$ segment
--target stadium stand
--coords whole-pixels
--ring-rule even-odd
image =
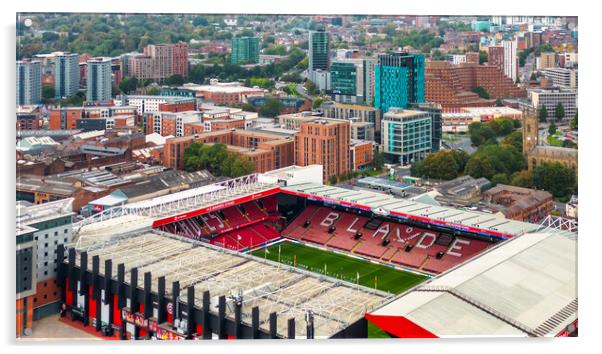
[[[354,253],[371,258],[434,273],[440,273],[470,258],[486,249],[491,244],[479,240],[442,234],[425,229],[388,221],[377,218],[370,218],[321,206],[308,205],[301,213],[282,233],[286,237],[310,242]]]

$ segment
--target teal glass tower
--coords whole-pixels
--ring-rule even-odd
[[[378,63],[375,67],[375,82],[374,107],[382,110],[384,115],[392,107],[407,108],[410,103],[419,103],[424,102],[424,65],[425,59],[423,54],[418,54],[402,52],[383,54],[378,56]]]
[[[255,64],[259,63],[259,37],[236,37],[232,39],[232,47],[231,64]]]

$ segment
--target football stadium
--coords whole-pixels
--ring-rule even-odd
[[[199,339],[429,337],[458,337],[470,335],[513,337],[573,336],[577,334],[576,231],[557,223],[533,224],[506,219],[500,216],[429,204],[380,193],[322,185],[322,165],[294,166],[262,174],[254,174],[148,200],[109,209],[78,222],[73,243],[58,250],[63,320],[89,327],[99,335],[121,339]]]

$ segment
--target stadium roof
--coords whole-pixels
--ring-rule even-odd
[[[555,336],[577,320],[577,242],[575,233],[549,230],[545,232],[527,234],[503,243],[441,275],[418,286],[366,316],[371,321],[388,332],[400,337],[415,336],[440,337],[492,335],[505,336]]]
[[[280,188],[284,192],[316,199],[327,202],[372,211],[381,214],[413,219],[446,227],[456,228],[464,231],[475,232],[492,236],[505,238],[517,236],[538,229],[539,225],[504,218],[500,216],[448,207],[430,205],[413,200],[401,199],[385,194],[361,190],[351,190],[343,188],[312,183],[304,183]]]
[[[250,325],[252,308],[258,305],[260,316],[260,329],[269,330],[268,314],[275,312],[282,319],[278,321],[277,334],[287,337],[287,319],[296,318],[296,337],[305,337],[305,317],[307,310],[313,313],[316,338],[333,336],[361,318],[369,311],[392,298],[390,294],[315,274],[286,265],[224,249],[200,242],[156,231],[149,231],[126,236],[114,236],[104,242],[78,249],[88,251],[88,269],[92,268],[92,257],[98,255],[100,259],[99,273],[104,274],[104,260],[111,259],[114,264],[124,264],[126,271],[125,280],[130,280],[130,269],[138,267],[139,284],[143,283],[144,273],[151,272],[154,282],[152,289],[158,289],[157,278],[164,276],[167,284],[178,280],[183,291],[192,285],[195,289],[196,303],[201,304],[204,291],[209,290],[211,297],[211,311],[217,312],[218,296],[226,296],[226,317],[234,318],[234,296],[243,295],[242,321]],[[171,295],[168,286],[167,296]]]
[[[245,176],[158,197],[111,208],[105,210],[73,225],[76,232],[74,240],[78,245],[91,245],[105,241],[115,235],[116,231],[120,234],[127,234],[159,226],[183,219],[217,210],[236,204],[260,198],[277,193],[279,189],[276,183],[257,174]]]

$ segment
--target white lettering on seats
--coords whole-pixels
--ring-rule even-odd
[[[346,231],[353,233],[355,233],[358,231],[355,229],[353,229],[353,227],[359,219],[360,218],[355,218],[354,220],[347,229]]]
[[[338,220],[338,219],[340,215],[338,213],[334,212],[330,212],[322,221],[320,224],[322,226],[329,227],[333,225],[336,220]]]
[[[421,235],[421,233],[419,232],[415,233],[415,234],[408,237],[404,239],[405,238],[402,238],[400,229],[398,227],[397,229],[397,234],[396,232],[397,240],[397,241],[401,243],[405,243]],[[406,232],[409,233],[413,231],[413,230],[410,226],[407,230],[406,228]]]
[[[388,223],[385,223],[379,227],[373,234],[372,236],[373,238],[376,237],[377,234],[382,234],[381,238],[382,238],[388,235],[390,231],[390,228]]]
[[[463,255],[462,253],[454,252],[455,250],[459,251],[463,249],[464,248],[458,244],[469,245],[470,245],[470,241],[458,238],[456,238],[446,253],[450,255],[458,257],[462,257]]]
[[[436,239],[437,235],[437,234],[430,232],[425,232],[422,237],[416,244],[415,246],[421,248],[425,249],[431,247],[434,243]],[[431,241],[427,244],[423,244],[423,241],[428,237],[430,237]]]

